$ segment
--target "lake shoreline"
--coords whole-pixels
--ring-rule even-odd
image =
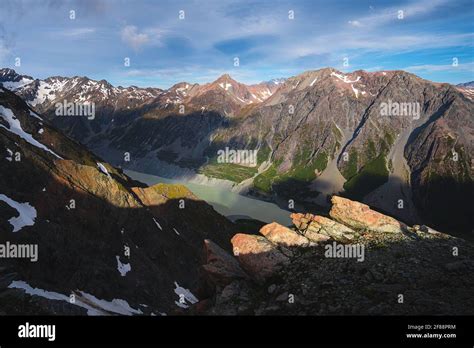
[[[187,180],[183,177],[172,179],[160,176],[149,174],[128,169],[123,169],[124,173],[133,179],[144,183],[151,186],[158,183],[175,184],[180,184],[185,186],[199,198],[205,201],[212,206],[219,213],[225,216],[232,221],[235,217],[253,219],[268,223],[277,222],[286,226],[291,225],[291,219],[290,217],[291,211],[283,209],[273,202],[264,201],[253,197],[239,194],[239,192],[233,191],[228,185],[218,184],[213,181],[224,181],[219,179],[204,180],[197,183],[195,180]]]

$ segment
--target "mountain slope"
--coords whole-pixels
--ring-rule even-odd
[[[456,217],[450,222],[460,222],[451,230],[470,231],[472,225],[467,200],[472,194],[473,172],[471,167],[474,121],[471,116],[474,110],[474,104],[449,84],[435,84],[402,71],[369,73],[359,71],[349,74],[343,74],[333,69],[324,69],[290,78],[269,98],[233,127],[219,129],[213,139],[219,140],[212,152],[225,146],[236,148],[258,148],[266,155],[261,157],[270,161],[262,165],[260,174],[254,178],[251,192],[267,196],[275,193],[287,199],[314,201],[318,205],[324,204],[326,195],[339,192],[342,188],[345,195],[367,202],[408,222],[415,221],[419,212],[427,222],[440,226],[440,214],[432,214],[435,205]],[[436,184],[430,187],[424,178],[431,173],[442,173],[444,177],[452,179],[450,185],[454,193],[449,200],[444,200]],[[381,115],[381,106],[391,103],[419,106],[418,112],[410,115]],[[452,161],[452,151],[455,143],[460,155]],[[429,150],[435,148],[439,158],[434,158]],[[308,186],[324,194],[319,196],[317,192],[308,192]],[[437,132],[429,132],[433,125],[437,125]],[[451,138],[450,143],[443,141],[447,137]]]
[[[1,312],[8,314],[154,314],[172,312],[196,300],[185,290],[195,286],[198,277],[201,247],[204,239],[213,236],[223,248],[228,248],[234,226],[181,185],[157,185],[149,188],[132,180],[72,140],[66,137],[35,113],[18,97],[4,88],[0,88],[0,228],[1,245],[29,244],[38,246],[38,261],[11,258],[3,259],[0,269],[0,294]],[[78,301],[74,304],[67,303],[71,294],[75,294]]]

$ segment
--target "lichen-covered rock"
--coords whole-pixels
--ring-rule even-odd
[[[393,218],[375,211],[365,204],[336,196],[332,196],[332,207],[329,214],[333,219],[346,225],[356,229],[365,229],[376,232],[399,233],[406,231],[407,227],[405,224]]]
[[[292,214],[291,216],[294,224],[301,232],[304,236],[313,242],[319,243],[327,241],[331,238],[337,241],[346,242],[353,241],[356,232],[352,229],[344,225],[325,217],[311,214]]]
[[[292,213],[290,216],[292,220],[293,223],[298,230],[305,230],[307,227],[310,221],[313,219],[314,215],[309,213],[304,214],[300,213]]]
[[[287,247],[306,247],[310,245],[310,241],[306,238],[292,230],[286,227],[274,222],[275,223],[268,224],[264,226],[260,229],[260,233],[264,236],[270,241],[280,246]]]
[[[320,234],[326,235],[337,241],[346,242],[352,241],[355,235],[355,231],[352,229],[342,224],[335,221],[322,216],[315,216],[311,222],[308,228],[308,232],[311,233],[315,230]]]

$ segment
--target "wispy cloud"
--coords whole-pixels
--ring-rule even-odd
[[[210,68],[199,65],[193,65],[177,68],[146,69],[133,69],[123,72],[124,76],[132,78],[141,77],[164,79],[174,78],[180,81],[184,81],[200,83],[207,82],[216,78],[223,74],[230,72],[234,78],[248,78],[250,73],[245,70],[238,70],[230,71],[227,69]],[[199,74],[199,78],[195,79],[196,74]]]
[[[472,26],[474,11],[471,0],[389,0],[376,2],[358,1],[333,2],[325,0],[188,0],[177,3],[173,0],[150,1],[146,0],[63,0],[0,0],[0,27],[6,28],[2,47],[2,33],[0,29],[0,53],[11,66],[14,57],[29,57],[22,60],[24,72],[36,77],[40,71],[44,76],[62,74],[87,75],[110,79],[119,84],[132,82],[161,83],[171,84],[183,80],[191,82],[209,81],[224,71],[247,82],[286,76],[308,70],[326,66],[341,68],[343,58],[349,58],[349,69],[376,67],[383,69],[400,69],[413,66],[424,78],[453,79],[463,80],[468,72],[458,69],[456,74],[438,67],[422,70],[420,66],[435,66],[448,63],[451,56],[472,57],[474,41]],[[131,67],[124,67],[122,63],[124,57],[131,57]],[[69,9],[76,9],[76,21],[70,21]],[[234,57],[240,57],[240,67],[234,67]],[[185,10],[185,19],[179,19],[179,9]],[[294,20],[288,17],[288,10],[294,10]],[[399,10],[403,11],[404,20],[397,19]],[[35,30],[31,30],[31,23],[35,23]]]
[[[77,28],[66,30],[59,32],[60,35],[73,38],[81,37],[93,34],[96,32],[96,28],[86,27],[82,27],[84,28]]]
[[[149,37],[147,34],[143,33],[139,33],[137,27],[130,25],[128,25],[122,29],[121,34],[122,41],[129,45],[130,46],[134,49],[137,50],[141,47],[149,42]]]
[[[349,20],[348,23],[349,24],[355,27],[361,27],[363,26],[361,22],[357,20]]]
[[[448,64],[439,65],[433,64],[415,65],[404,67],[403,70],[404,70],[416,73],[423,72],[442,72],[446,71],[451,72],[460,71],[466,71],[470,72],[474,75],[474,62],[467,62],[465,63],[459,62],[458,65]]]
[[[10,55],[13,44],[11,38],[9,38],[7,33],[3,25],[0,22],[0,63],[5,64],[3,63],[7,60],[5,59]]]
[[[304,43],[298,42],[290,43],[283,47],[272,47],[277,50],[271,53],[289,59],[294,59],[307,56],[329,53],[336,54],[340,52],[338,56],[346,56],[354,58],[364,53],[375,52],[387,54],[391,53],[395,53],[399,54],[424,49],[446,48],[459,46],[474,47],[474,33],[462,34],[420,34],[416,35],[400,34],[366,33],[361,33],[348,36],[344,31],[338,33],[328,34],[313,38]],[[341,47],[346,51],[354,52],[350,54],[345,54],[341,51]]]
[[[8,48],[4,47],[2,42],[0,42],[0,64],[5,64],[6,60],[6,59],[9,55],[10,54],[10,50]]]
[[[141,48],[146,45],[160,45],[162,44],[161,40],[163,36],[164,31],[160,29],[156,28],[150,28],[143,30],[145,31],[140,32],[136,26],[132,25],[126,25],[121,31],[121,38],[123,42],[124,42],[135,50],[139,50]]]
[[[411,19],[428,14],[434,11],[444,4],[449,3],[449,0],[415,0],[410,3],[397,6],[393,6],[388,8],[383,8],[380,10],[373,9],[371,14],[366,16],[349,21],[349,24],[356,27],[376,27],[384,25],[403,19]]]

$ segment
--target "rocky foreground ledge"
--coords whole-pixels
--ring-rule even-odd
[[[291,215],[294,227],[290,228],[274,223],[262,227],[259,235],[237,234],[232,238],[233,256],[209,240],[205,240],[205,260],[199,298],[206,298],[194,306],[191,313],[218,315],[234,315],[238,314],[261,315],[281,314],[306,315],[350,314],[354,315],[439,314],[461,315],[474,313],[474,246],[468,242],[434,230],[426,226],[409,226],[393,218],[372,210],[365,204],[334,196],[329,217],[296,213]]]

